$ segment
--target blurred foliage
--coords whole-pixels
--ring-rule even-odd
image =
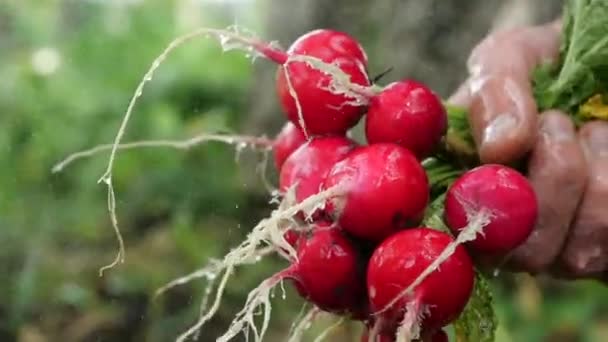
[[[172,38],[197,26],[225,27],[237,18],[240,24],[261,31],[256,2],[140,1],[0,1],[0,250],[0,341],[169,341],[185,329],[196,316],[204,282],[199,281],[176,289],[156,299],[152,293],[167,281],[203,266],[210,257],[219,257],[243,238],[249,228],[270,211],[269,197],[260,183],[249,176],[244,164],[235,162],[235,148],[212,143],[187,151],[154,149],[120,152],[113,177],[118,198],[118,215],[127,245],[126,263],[99,278],[97,269],[112,260],[117,247],[106,210],[106,190],[97,182],[107,163],[107,154],[77,162],[58,175],[50,172],[52,165],[71,152],[112,141],[135,86],[153,59]],[[247,114],[247,96],[252,87],[264,87],[274,97],[273,84],[261,85],[252,80],[252,63],[239,52],[223,53],[216,42],[200,38],[173,53],[146,88],[130,124],[125,140],[189,137],[199,132],[246,132],[242,124]],[[592,282],[567,283],[502,274],[494,280],[500,325],[500,341],[608,341],[608,290]],[[240,270],[229,287],[219,315],[201,335],[202,341],[213,340],[244,302],[246,293],[262,279],[284,265],[273,259]],[[286,302],[277,295],[270,341],[282,341],[302,303],[290,288]],[[345,341],[356,339],[359,327],[354,325],[341,329]]]

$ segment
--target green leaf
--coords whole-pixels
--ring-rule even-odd
[[[424,222],[424,226],[445,232],[450,233],[449,229],[447,227],[443,221],[443,203],[445,198],[445,194],[440,194],[436,199],[431,202],[427,208],[423,222]]]
[[[562,37],[559,62],[556,66],[542,65],[534,72],[533,79],[535,97],[540,110],[553,109],[560,109],[572,114],[576,114],[578,106],[595,94],[601,93],[608,87],[608,0],[568,0],[564,9]]]
[[[470,300],[459,318],[453,324],[458,342],[493,342],[495,338],[495,333],[497,326],[497,319],[493,307],[493,300],[490,288],[488,282],[481,273],[476,272],[475,286]]]

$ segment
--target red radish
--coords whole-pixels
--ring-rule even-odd
[[[264,281],[255,289],[249,293],[245,306],[237,315],[227,332],[216,341],[227,342],[242,331],[252,327],[255,334],[255,341],[261,341],[267,328],[270,317],[270,304],[269,299],[273,288],[285,279],[292,279],[300,295],[321,309],[330,312],[347,315],[359,312],[366,306],[365,265],[364,260],[359,255],[357,250],[340,228],[327,223],[318,223],[299,243],[297,249],[297,257],[289,267],[277,273]],[[260,313],[260,308],[263,313],[263,326],[259,329],[253,326]]]
[[[312,53],[323,60],[338,57],[342,57],[351,58],[359,61],[366,66],[368,62],[368,58],[362,46],[354,38],[343,32],[329,29],[318,29],[309,32],[299,37],[291,46],[292,49],[297,49],[298,53],[307,55]]]
[[[281,191],[285,192],[294,185],[296,186],[295,194],[297,203],[319,192],[322,183],[335,163],[341,160],[353,149],[356,144],[354,141],[344,137],[318,137],[312,139],[299,147],[288,157],[281,168],[280,177],[280,187]]]
[[[283,108],[290,121],[300,127],[300,118],[304,123],[304,129],[308,135],[331,134],[343,134],[358,122],[363,114],[364,110],[363,104],[344,94],[338,93],[329,89],[332,81],[332,76],[307,64],[303,61],[291,62],[285,66],[286,57],[277,71],[276,88]],[[298,38],[287,51],[287,55],[303,55],[317,58],[326,63],[336,65],[346,74],[350,77],[350,82],[365,87],[370,85],[367,73],[367,58],[363,49],[355,39],[344,33],[331,30],[315,30]],[[297,97],[298,104],[290,91],[290,84]],[[289,76],[289,81],[285,74],[285,67]],[[300,104],[302,119],[298,109]]]
[[[442,264],[419,283],[408,296],[397,299],[443,251],[453,240],[448,234],[424,227],[401,231],[393,235],[381,243],[374,252],[368,264],[367,283],[371,309],[382,322],[382,331],[394,333],[406,316],[416,321],[407,323],[419,325],[423,333],[437,330],[453,321],[463,310],[472,292],[474,281],[474,271],[472,261],[463,246],[457,245],[454,251]]]
[[[295,284],[298,291],[302,296],[312,302],[320,308],[327,311],[340,313],[344,312],[351,313],[358,313],[365,304],[365,266],[352,242],[348,240],[339,228],[331,227],[327,224],[319,224],[308,238],[301,241],[298,247],[298,261],[293,267]]]
[[[366,135],[368,143],[391,142],[396,143],[412,151],[417,157],[422,159],[430,153],[440,140],[447,128],[447,115],[440,99],[433,91],[423,84],[412,80],[405,80],[387,85],[378,95],[371,98],[366,118]]]
[[[291,122],[287,122],[275,138],[272,145],[276,169],[280,170],[285,160],[299,147],[306,142],[306,138],[303,132],[292,123]]]
[[[326,211],[335,218],[341,227],[356,237],[375,242],[379,242],[397,230],[417,225],[422,218],[424,211],[429,200],[429,192],[427,175],[415,156],[409,151],[395,144],[383,143],[357,148],[341,161],[335,164],[329,173],[323,185],[325,190],[336,186],[343,188],[344,195],[331,198],[326,205]]]
[[[472,169],[457,179],[448,190],[445,200],[445,222],[456,235],[467,225],[467,216],[484,209],[490,212],[489,222],[475,240],[469,242],[470,246],[479,251],[491,254],[503,254],[515,248],[526,240],[534,227],[538,212],[538,205],[536,196],[532,187],[525,177],[515,170],[506,166],[490,164]]]

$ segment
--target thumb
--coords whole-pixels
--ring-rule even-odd
[[[530,80],[530,74],[534,67],[543,61],[555,58],[559,48],[559,32],[556,25],[550,25],[512,30],[491,34],[474,49],[468,62],[468,67],[471,75],[464,90],[460,89],[453,98],[456,102],[467,104],[469,111],[469,119],[475,141],[477,145],[481,161],[485,163],[496,163],[507,164],[520,158],[532,148],[536,139],[538,114]]]

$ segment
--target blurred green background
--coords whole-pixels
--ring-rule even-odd
[[[269,196],[253,170],[261,155],[244,150],[235,162],[235,148],[213,142],[187,151],[152,149],[120,152],[114,172],[119,220],[126,240],[127,262],[99,277],[98,269],[113,259],[117,246],[106,209],[106,188],[96,182],[106,168],[107,154],[77,162],[58,175],[50,172],[52,165],[71,152],[112,141],[134,88],[152,61],[171,39],[199,26],[224,27],[235,22],[285,46],[304,31],[321,26],[347,30],[361,39],[370,54],[372,71],[379,72],[388,66],[396,67],[386,80],[407,75],[425,80],[445,97],[464,76],[466,53],[491,27],[503,2],[428,1],[390,1],[405,14],[382,21],[396,8],[371,1],[337,1],[332,7],[321,1],[136,1],[28,1],[0,1],[0,273],[0,341],[170,341],[191,324],[196,317],[204,283],[199,281],[179,287],[156,299],[153,291],[172,279],[192,271],[236,245],[259,219],[270,213]],[[134,113],[125,140],[186,138],[201,132],[225,132],[275,135],[284,120],[277,105],[272,81],[274,66],[263,60],[252,61],[236,51],[223,53],[215,41],[200,38],[174,52],[148,85]],[[566,282],[501,273],[493,280],[500,323],[498,341],[608,341],[608,289],[594,282]],[[228,288],[220,313],[201,334],[201,341],[209,341],[222,332],[243,303],[250,288],[285,264],[273,258],[239,270]],[[283,341],[303,302],[288,287],[288,300],[275,299],[270,341]],[[329,341],[358,341],[359,325],[344,325]],[[551,15],[546,4],[528,21],[542,20]],[[307,340],[329,323],[327,319],[314,325]]]

